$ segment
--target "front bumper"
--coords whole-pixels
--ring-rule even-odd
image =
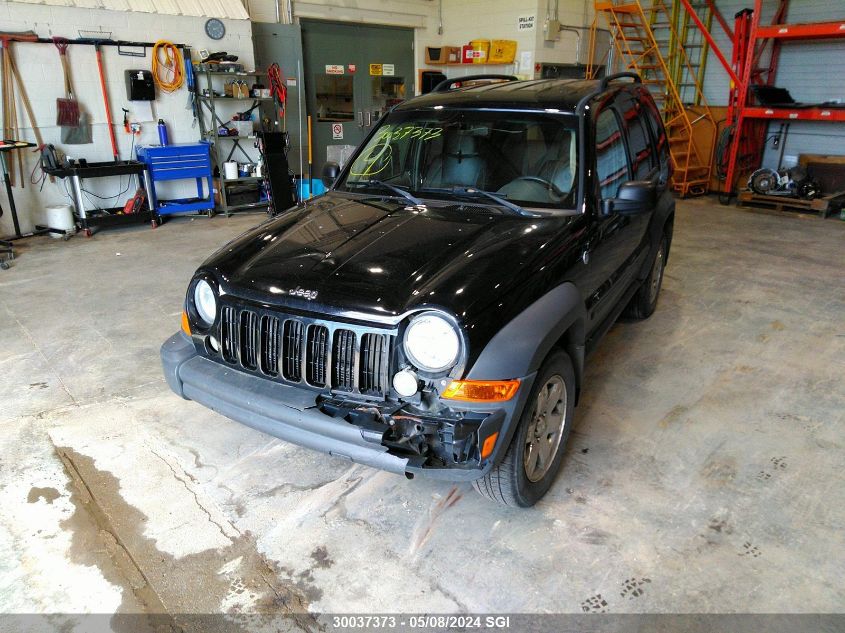
[[[343,419],[325,414],[319,410],[314,392],[247,374],[208,359],[198,354],[191,340],[180,332],[170,337],[160,348],[165,380],[175,393],[186,399],[193,400],[231,419],[291,443],[387,471],[408,476],[423,476],[454,481],[471,481],[484,475],[503,457],[533,378],[524,379],[518,393],[511,401],[490,408],[479,429],[479,433],[500,432],[493,454],[488,459],[471,467],[429,467],[408,457],[395,454],[387,447],[366,438],[361,428]]]

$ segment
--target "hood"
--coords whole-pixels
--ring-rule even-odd
[[[222,291],[267,303],[350,318],[370,318],[393,323],[410,311],[425,307],[442,307],[459,316],[475,305],[487,305],[531,271],[531,265],[551,239],[565,231],[573,218],[552,214],[536,217],[517,216],[494,208],[466,205],[411,207],[402,202],[359,198],[330,193],[304,206],[295,208],[245,233],[212,256],[202,267],[217,274]]]

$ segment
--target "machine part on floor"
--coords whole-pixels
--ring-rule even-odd
[[[56,99],[57,115],[56,125],[61,126],[70,126],[74,127],[79,125],[80,112],[78,103],[74,95],[71,80],[70,67],[67,58],[67,50],[69,43],[67,39],[59,37],[54,37],[53,40],[55,45],[59,52],[61,64],[63,69],[65,97]]]
[[[173,92],[181,88],[185,81],[185,63],[177,46],[168,40],[158,40],[153,47],[152,56],[152,72],[155,83],[165,92]],[[162,50],[164,55],[162,60]]]
[[[819,185],[809,177],[807,170],[801,165],[777,171],[767,168],[761,168],[752,173],[747,184],[752,191],[760,195],[795,197],[810,199],[817,197],[821,189]]]

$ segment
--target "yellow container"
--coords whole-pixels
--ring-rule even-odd
[[[493,39],[490,47],[489,60],[489,64],[507,64],[514,63],[517,46],[517,42],[513,40],[497,40]]]
[[[490,51],[490,40],[471,40],[470,43],[473,53],[473,64],[487,64]]]

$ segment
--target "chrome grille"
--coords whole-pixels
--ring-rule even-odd
[[[328,328],[320,325],[311,325],[308,329],[307,350],[306,381],[310,384],[321,387],[326,386],[326,366],[328,347]]]
[[[220,324],[221,332],[220,330],[221,353],[224,359],[228,362],[232,363],[237,361],[237,329],[235,317],[236,313],[234,308],[230,306],[224,306],[221,310]]]
[[[386,342],[386,336],[382,334],[368,333],[362,336],[361,346],[360,378],[359,383],[361,393],[369,394],[379,394],[386,392],[388,377],[388,350]]]
[[[224,361],[261,376],[284,382],[377,398],[384,397],[389,389],[389,364],[391,343],[394,332],[376,331],[364,326],[335,324],[310,318],[275,313],[265,308],[245,308],[225,302],[221,308],[219,325],[220,355]]]
[[[280,346],[280,320],[273,316],[265,315],[261,317],[261,343],[260,366],[262,372],[268,375],[273,376],[278,375],[278,365]]]
[[[283,350],[284,370],[283,374],[284,378],[294,382],[300,382],[302,375],[302,335],[304,328],[303,323],[297,320],[290,319],[285,321],[284,326],[284,345]]]
[[[243,366],[248,369],[257,369],[257,364],[259,340],[258,317],[255,312],[247,310],[243,310],[240,314],[239,338],[240,342],[240,361]]]
[[[333,352],[333,363],[332,378],[334,388],[345,391],[353,391],[355,387],[354,376],[354,364],[356,337],[354,332],[344,329],[335,330]]]

